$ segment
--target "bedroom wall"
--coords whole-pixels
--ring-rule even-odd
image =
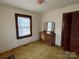
[[[77,5],[72,5],[64,8],[58,9],[54,11],[50,11],[46,13],[43,13],[42,16],[41,27],[41,31],[45,30],[44,29],[44,25],[43,27],[44,23],[45,22],[50,21],[54,21],[55,23],[55,31],[56,35],[55,44],[59,46],[61,46],[61,35],[62,27],[62,23],[63,13],[74,11],[79,11],[79,4],[75,4]]]
[[[40,21],[41,17],[40,19],[40,14],[33,12],[25,10],[24,10],[17,8],[12,7],[3,5],[0,5],[0,53],[11,49],[17,47],[28,43],[39,39],[40,25]],[[32,17],[32,33],[33,33],[31,37],[26,38],[18,40],[16,38],[16,34],[15,21],[15,13],[18,13],[27,15],[31,15]]]

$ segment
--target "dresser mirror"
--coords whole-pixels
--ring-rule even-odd
[[[49,34],[51,33],[49,32],[54,32],[55,28],[55,22],[45,22],[44,25],[44,31],[45,31]]]

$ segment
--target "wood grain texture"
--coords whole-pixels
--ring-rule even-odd
[[[36,41],[28,45],[22,46],[12,50],[9,52],[5,53],[7,54],[0,55],[0,59],[6,59],[6,56],[7,58],[10,54],[11,56],[10,52],[14,55],[15,55],[15,59],[78,59],[79,57],[79,56],[74,55],[76,56],[70,56],[73,55],[69,52],[63,51],[64,50],[60,47],[55,46],[51,47],[51,46],[45,44],[45,43],[38,41]]]
[[[73,11],[75,12],[65,13],[64,12],[63,19],[62,32],[62,46],[65,50],[74,52],[79,53],[79,11]]]
[[[70,43],[71,37],[70,39],[71,33],[71,29],[72,17],[72,13],[64,13],[63,15],[63,19],[62,32],[62,45],[64,49],[69,51],[70,49]]]
[[[71,30],[72,28],[71,34],[71,38],[70,47],[71,51],[78,52],[79,54],[79,12],[78,11],[73,13],[72,14],[72,26]]]
[[[50,34],[48,34],[45,32],[41,32],[40,34],[41,38],[41,42],[42,41],[47,44],[52,46],[55,45],[55,33],[54,32],[50,32]]]

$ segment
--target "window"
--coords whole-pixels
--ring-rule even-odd
[[[16,31],[17,39],[23,38],[27,37],[32,36],[32,17],[28,15],[26,15],[15,13],[16,26]]]

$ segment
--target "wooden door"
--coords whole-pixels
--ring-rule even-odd
[[[70,42],[71,30],[71,25],[72,17],[72,13],[65,13],[63,14],[63,18],[62,31],[62,46],[64,49],[65,50],[70,50]]]
[[[70,50],[74,52],[78,52],[79,54],[79,12],[73,12],[72,15],[72,26],[71,30],[72,28],[71,35],[71,39],[70,46]]]

